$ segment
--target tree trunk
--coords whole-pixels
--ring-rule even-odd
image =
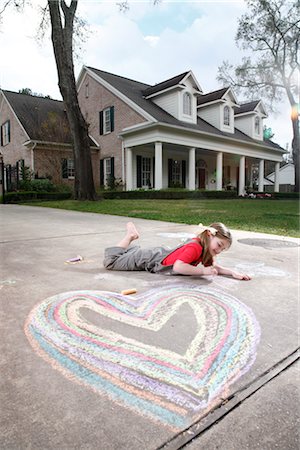
[[[93,177],[90,146],[89,141],[88,126],[81,112],[79,105],[75,78],[73,60],[73,28],[74,18],[77,6],[77,0],[72,0],[69,8],[63,0],[48,0],[52,28],[52,32],[51,36],[57,68],[58,74],[58,84],[65,106],[71,133],[74,155],[75,178],[74,193],[75,199],[86,200],[95,200],[96,197]],[[61,12],[64,16],[64,27],[62,24]]]

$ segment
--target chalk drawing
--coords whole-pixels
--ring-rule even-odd
[[[260,276],[281,277],[285,277],[290,276],[290,274],[282,270],[275,267],[267,266],[263,263],[258,262],[256,263],[240,263],[236,265],[234,270],[238,271],[239,272],[243,272],[256,277]]]
[[[105,291],[77,291],[62,293],[47,299],[34,307],[25,324],[25,333],[31,345],[36,352],[69,379],[83,385],[140,415],[176,430],[182,429],[227,391],[229,386],[248,370],[255,360],[256,350],[260,335],[260,328],[251,310],[245,305],[230,295],[205,287],[181,285],[176,284],[161,288],[156,288],[132,297]],[[196,331],[184,354],[148,344],[121,334],[114,330],[125,324],[138,328],[134,334],[138,337],[142,329],[158,332],[176,313],[183,304],[188,304],[195,316]],[[82,314],[87,309],[96,314],[112,320],[116,327],[103,328],[88,321]]]

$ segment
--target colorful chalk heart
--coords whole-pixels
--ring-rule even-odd
[[[44,301],[33,308],[25,324],[25,332],[34,350],[47,361],[69,378],[86,386],[135,412],[176,429],[184,427],[235,381],[248,370],[255,358],[256,349],[260,334],[259,326],[251,310],[245,305],[231,296],[210,288],[187,285],[169,285],[163,288],[156,288],[136,296],[127,296],[105,291],[76,291],[59,294]],[[159,336],[160,331],[184,304],[188,304],[195,316],[196,331],[184,354],[138,341],[142,331],[150,330]],[[119,329],[125,326],[136,327],[135,339],[122,334]],[[99,320],[90,321],[85,318],[87,311]],[[104,326],[108,318],[114,326]],[[184,322],[182,317],[176,318]]]

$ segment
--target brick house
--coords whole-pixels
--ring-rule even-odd
[[[246,186],[253,184],[253,167],[258,168],[258,189],[262,192],[264,184],[264,166],[266,161],[275,163],[275,173],[274,190],[278,191],[278,172],[284,149],[270,140],[265,140],[263,134],[263,121],[267,115],[261,100],[239,105],[232,88],[224,88],[205,94],[191,70],[153,86],[89,67],[83,66],[77,81],[78,99],[82,111],[89,125],[90,137],[99,151],[94,151],[92,159],[96,187],[108,184],[111,177],[124,185],[127,190],[146,188],[162,189],[170,187],[184,187],[191,190],[199,189],[216,190],[236,188],[239,194],[243,194]],[[62,181],[62,171],[59,167],[62,160],[71,159],[71,147],[67,137],[55,140],[55,146],[48,145],[54,140],[45,134],[40,121],[36,125],[36,131],[40,133],[38,139],[28,133],[21,135],[10,156],[25,158],[41,174],[50,174],[47,158],[53,161],[53,155],[58,155],[50,176]],[[0,124],[4,134],[8,115],[2,113],[9,110],[12,121],[18,121],[14,114],[14,107],[4,103],[9,100],[7,91],[3,91],[0,109]],[[7,144],[0,148],[7,162]],[[62,115],[63,109],[62,102],[52,101],[51,105],[60,105]],[[16,148],[23,150],[19,155]],[[72,169],[72,162],[68,163]]]
[[[193,190],[198,189],[218,190],[230,186],[238,189],[239,194],[243,193],[246,185],[251,183],[252,165],[259,166],[258,187],[263,191],[264,161],[271,161],[275,162],[275,190],[278,190],[278,172],[284,149],[270,140],[264,140],[263,131],[263,120],[267,115],[261,100],[240,105],[231,88],[223,88],[205,95],[191,70],[152,86],[89,67],[83,67],[77,81],[79,101],[84,115],[90,126],[90,134],[100,146],[101,170],[100,178],[104,182],[112,172],[115,177],[125,181],[127,190],[150,187],[157,189],[180,186]]]
[[[5,167],[21,164],[29,168],[36,177],[51,179],[54,184],[68,184],[73,185],[74,173],[73,152],[69,127],[63,102],[47,98],[1,90],[0,95],[1,152]],[[95,170],[99,161],[99,149],[91,139],[93,165],[95,181],[99,183],[99,170]]]

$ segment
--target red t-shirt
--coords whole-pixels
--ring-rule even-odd
[[[164,259],[161,264],[165,266],[169,265],[173,265],[176,261],[176,260],[180,260],[184,262],[195,266],[199,264],[202,260],[202,256],[203,248],[200,243],[200,239],[196,238],[193,241],[175,250]]]

